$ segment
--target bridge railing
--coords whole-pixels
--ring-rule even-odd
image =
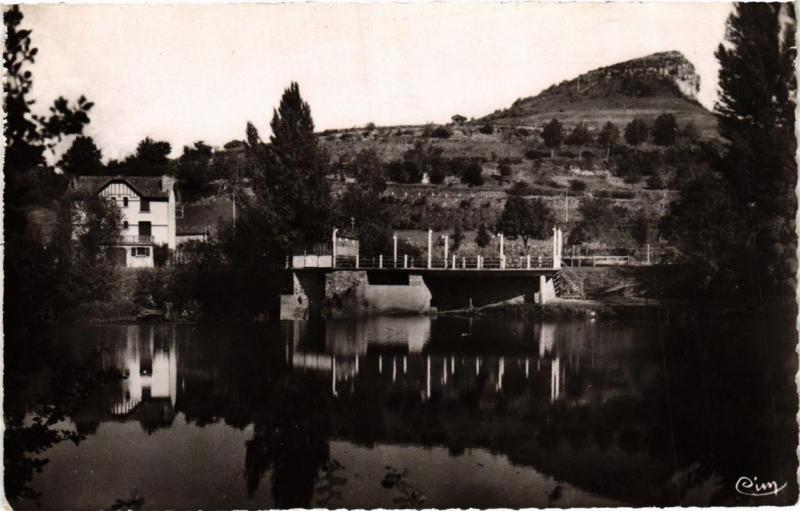
[[[469,256],[456,256],[446,258],[440,257],[430,258],[430,269],[467,270],[487,270],[492,269],[523,270],[549,268],[553,268],[553,257],[531,256],[507,256],[503,258],[497,257]],[[342,269],[429,269],[427,256],[413,256],[405,255],[397,257],[377,255],[379,256],[337,256],[335,267]]]

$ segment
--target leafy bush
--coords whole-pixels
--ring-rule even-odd
[[[452,131],[449,127],[445,126],[439,126],[431,130],[430,137],[435,138],[447,139],[452,135]]]
[[[600,190],[593,193],[596,198],[604,198],[627,199],[631,199],[635,197],[635,193],[631,191],[625,190]]]
[[[476,162],[470,162],[464,170],[461,175],[461,179],[462,183],[466,184],[471,187],[474,186],[479,186],[483,184],[484,180],[482,174],[482,169],[481,165]]]
[[[648,188],[653,189],[664,189],[665,187],[664,183],[659,174],[655,173],[647,179],[646,184]]]
[[[479,130],[480,133],[489,135],[494,133],[494,127],[490,124],[487,123],[480,127]]]
[[[159,268],[166,266],[167,262],[169,261],[170,255],[170,250],[167,244],[163,244],[159,245],[154,245],[153,250],[154,265]]]
[[[642,181],[642,176],[637,174],[629,174],[624,177],[624,182],[628,184],[636,184]]]
[[[517,181],[511,187],[508,192],[511,195],[521,196],[530,195],[533,193],[533,189],[531,187],[527,182],[521,181]]]
[[[157,309],[163,309],[169,293],[169,275],[167,271],[159,268],[153,269],[142,269],[137,272],[135,287],[133,293],[133,300],[137,305],[148,308]]]
[[[530,160],[542,159],[543,158],[550,158],[550,153],[546,151],[542,151],[531,149],[525,152],[525,157]]]
[[[587,184],[585,181],[578,179],[573,179],[569,181],[569,187],[570,191],[577,192],[584,192],[587,188]]]

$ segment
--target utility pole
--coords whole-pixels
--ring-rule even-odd
[[[568,224],[569,219],[568,212],[569,214],[568,207],[568,190],[565,190],[565,227],[567,223]]]
[[[239,160],[238,155],[236,158],[235,175],[234,183],[231,190],[232,192],[232,218],[233,232],[235,237],[236,227],[236,188],[238,184],[239,168]]]

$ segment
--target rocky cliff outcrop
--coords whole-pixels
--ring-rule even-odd
[[[568,126],[577,122],[587,122],[593,129],[608,121],[623,125],[636,116],[650,121],[662,113],[671,113],[683,123],[692,122],[707,137],[716,137],[716,122],[712,114],[701,105],[696,99],[700,86],[700,78],[693,64],[677,51],[657,53],[589,71],[575,78],[550,86],[538,95],[519,99],[507,109],[497,111],[477,122],[539,128],[552,118],[557,118]]]

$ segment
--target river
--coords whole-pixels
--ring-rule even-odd
[[[615,505],[733,505],[787,504],[797,501],[796,342],[793,324],[749,321],[668,325],[596,321],[489,321],[464,318],[388,317],[359,320],[241,324],[138,324],[63,327],[26,349],[6,353],[7,430],[16,447],[6,450],[6,486],[15,509],[108,509],[114,507],[149,509],[309,507],[585,507]],[[774,482],[781,490],[766,496],[748,496],[745,482]]]

